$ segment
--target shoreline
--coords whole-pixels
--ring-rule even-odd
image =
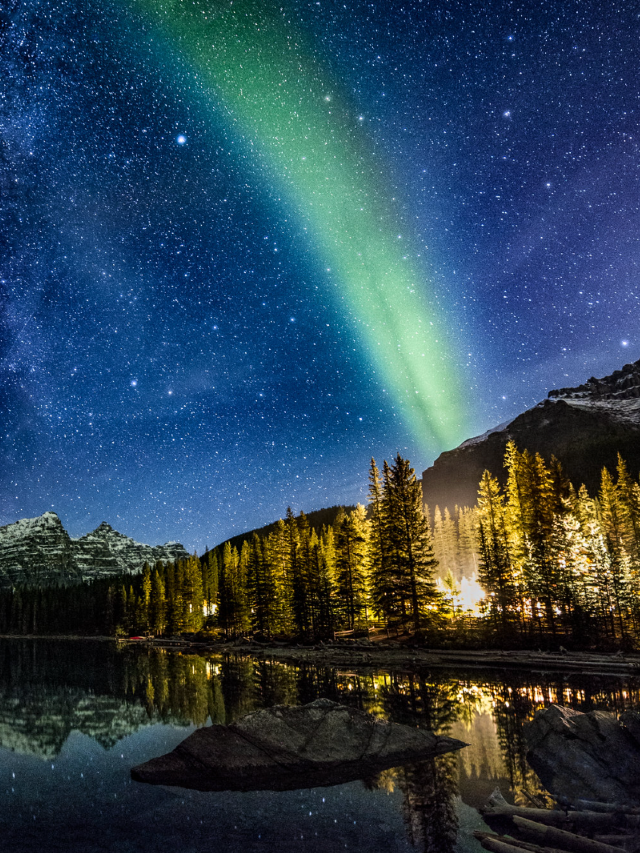
[[[103,636],[55,635],[0,635],[0,639],[23,640],[110,642],[122,646],[135,646],[202,655],[226,655],[295,664],[304,664],[357,669],[387,668],[417,671],[433,668],[494,669],[621,677],[640,676],[640,654],[577,652],[551,652],[516,650],[468,650],[409,648],[389,644],[382,648],[375,644],[336,644],[308,646],[261,643],[249,640],[238,640],[226,642],[201,642],[184,639],[150,639],[136,640]]]

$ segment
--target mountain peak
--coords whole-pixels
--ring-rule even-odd
[[[0,528],[0,587],[28,584],[48,585],[74,583],[87,579],[137,573],[142,570],[144,563],[169,562],[188,558],[189,554],[179,542],[156,546],[142,544],[114,530],[107,522],[103,522],[91,533],[77,539],[71,539],[55,512],[47,511],[40,517],[20,520]]]
[[[441,454],[431,467],[422,473],[424,501],[431,507],[473,506],[476,502],[478,486],[483,470],[489,470],[503,485],[505,481],[504,456],[507,443],[512,440],[519,449],[541,454],[547,460],[553,455],[561,462],[565,472],[577,488],[583,483],[593,495],[599,487],[602,467],[615,470],[618,452],[624,458],[633,477],[640,471],[640,359],[600,379],[593,377],[577,387],[552,390],[546,399],[506,423]]]
[[[633,363],[626,364],[620,369],[615,371],[610,375],[599,379],[593,376],[585,383],[574,388],[562,388],[550,391],[548,395],[548,399],[585,400],[591,400],[595,402],[610,400],[630,400],[640,398],[640,360]]]

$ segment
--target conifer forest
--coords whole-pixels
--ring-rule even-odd
[[[184,634],[229,640],[247,636],[308,642],[379,633],[389,637],[410,635],[435,645],[578,648],[635,648],[640,642],[640,484],[631,477],[621,457],[614,473],[603,468],[597,496],[568,481],[556,459],[548,462],[510,443],[506,450],[504,487],[494,472],[485,471],[479,484],[477,506],[442,510],[423,505],[422,489],[408,460],[399,456],[380,470],[371,460],[367,506],[339,510],[333,522],[312,527],[304,514],[290,511],[266,534],[253,533],[237,547],[230,542],[176,563],[146,564],[140,574],[63,587],[21,587],[0,593],[0,634],[54,634],[174,636]]]

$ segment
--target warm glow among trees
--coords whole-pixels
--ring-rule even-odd
[[[387,636],[409,631],[428,635],[433,642],[514,645],[571,643],[574,647],[632,645],[640,634],[640,488],[619,458],[615,476],[603,469],[599,494],[592,498],[583,486],[575,490],[554,458],[549,463],[509,443],[505,458],[507,473],[505,489],[488,470],[482,475],[475,508],[434,509],[431,524],[413,468],[399,455],[380,472],[372,459],[369,475],[369,504],[349,511],[340,508],[332,523],[313,528],[304,513],[296,517],[291,510],[263,537],[254,532],[238,549],[230,541],[201,557],[145,567],[140,574],[62,588],[19,588],[0,594],[0,633],[78,633],[170,635],[203,631],[227,638],[251,635],[316,640],[380,630]]]

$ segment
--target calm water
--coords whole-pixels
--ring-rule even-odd
[[[125,851],[129,853],[207,853],[211,851],[385,851],[480,851],[471,833],[482,824],[476,809],[498,784],[505,795],[522,802],[542,788],[527,764],[521,733],[522,723],[551,700],[582,709],[640,707],[638,684],[633,680],[435,670],[417,675],[375,669],[358,673],[327,668],[299,667],[234,658],[204,657],[100,643],[0,640],[0,849],[15,851]],[[429,728],[468,741],[472,746],[434,761],[386,772],[373,779],[334,787],[291,792],[204,793],[141,785],[129,779],[130,767],[171,749],[197,726],[233,720],[257,708],[279,703],[305,703],[322,695],[402,723]]]

